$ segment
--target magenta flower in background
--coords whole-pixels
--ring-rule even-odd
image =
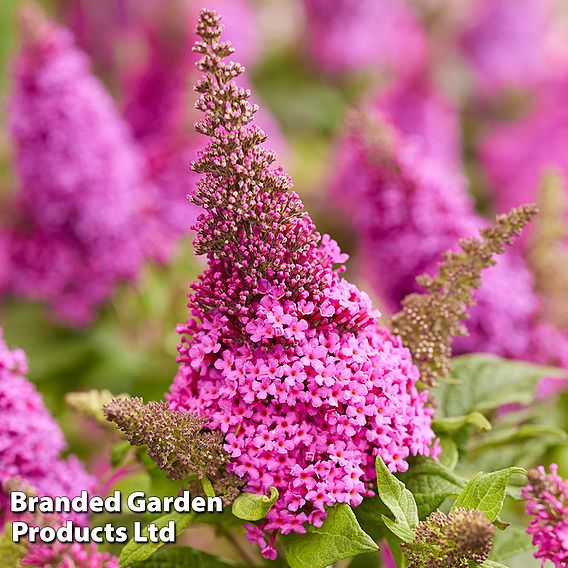
[[[309,48],[312,56],[320,66],[329,72],[343,72],[363,69],[386,70],[397,75],[408,74],[421,67],[426,59],[428,50],[426,35],[415,15],[407,4],[398,0],[336,0],[331,10],[328,0],[303,0],[307,22]]]
[[[94,488],[95,480],[87,474],[80,462],[74,456],[64,460],[59,457],[66,445],[63,435],[58,425],[45,407],[42,399],[32,383],[25,378],[27,371],[27,361],[24,352],[20,350],[9,350],[3,338],[0,327],[0,524],[5,521],[7,513],[7,496],[5,492],[5,484],[11,480],[21,480],[40,495],[55,496],[59,495],[76,496],[83,490],[90,490]]]
[[[555,168],[568,182],[568,110],[566,104],[566,91],[568,87],[568,75],[542,87],[537,94],[533,107],[525,117],[517,121],[495,126],[483,142],[480,150],[481,160],[493,191],[497,210],[502,211],[523,202],[536,200],[543,174],[550,168]]]
[[[434,268],[441,252],[455,246],[458,237],[475,234],[480,226],[479,220],[472,215],[472,205],[465,189],[465,179],[459,170],[460,158],[459,153],[460,141],[457,111],[446,98],[425,81],[414,80],[396,85],[374,102],[372,117],[355,117],[353,132],[348,133],[338,149],[336,174],[332,184],[333,196],[337,203],[349,211],[358,234],[361,263],[374,288],[393,310],[397,309],[401,300],[416,289],[415,277]]]
[[[170,135],[181,127],[187,125],[192,93],[191,86],[195,79],[194,67],[195,59],[190,48],[195,39],[192,27],[200,7],[204,6],[218,9],[227,13],[226,20],[227,37],[238,46],[242,46],[244,54],[243,60],[246,65],[253,63],[259,50],[258,28],[255,21],[255,14],[247,0],[206,0],[200,3],[193,0],[168,0],[166,11],[162,2],[155,0],[145,0],[141,2],[126,2],[126,9],[131,25],[138,28],[145,39],[148,53],[144,63],[131,71],[123,86],[125,103],[125,116],[137,138],[146,144]]]
[[[22,565],[27,566],[35,566],[43,568],[47,567],[76,568],[119,568],[119,564],[118,559],[107,552],[100,552],[94,543],[85,545],[77,543],[65,544],[55,542],[49,545],[35,544],[29,547],[26,555],[22,560]]]
[[[534,556],[542,561],[543,567],[547,560],[553,563],[557,568],[568,566],[568,482],[558,475],[558,467],[552,464],[549,473],[541,466],[530,472],[528,476],[529,482],[522,490],[523,498],[527,500],[526,511],[532,519],[527,532],[532,536],[533,545],[538,549]]]
[[[552,76],[558,69],[556,63],[561,65],[560,54],[555,54],[556,47],[554,43],[555,33],[554,2],[550,0],[479,0],[470,3],[467,25],[460,40],[462,52],[473,70],[478,87],[483,94],[492,95],[504,89],[530,89],[548,77]]]
[[[458,113],[454,104],[445,94],[434,87],[423,71],[410,77],[394,83],[380,95],[375,104],[378,110],[386,115],[401,133],[410,147],[409,153],[425,155],[431,164],[440,170],[440,176],[452,173],[452,183],[457,186],[464,183],[462,170],[461,141],[462,143]]]
[[[417,85],[414,81],[393,88],[375,102],[374,116],[357,118],[351,132],[346,135],[338,151],[338,165],[332,188],[333,197],[349,211],[358,236],[360,261],[375,291],[392,311],[396,311],[405,295],[417,290],[415,279],[420,273],[432,273],[446,250],[455,248],[459,238],[474,235],[486,222],[476,211],[467,191],[459,160],[459,126],[456,110],[428,84]],[[458,352],[486,351],[508,357],[555,364],[563,363],[555,350],[558,346],[568,347],[568,337],[538,321],[539,300],[534,290],[533,278],[518,247],[507,251],[492,268],[485,271],[483,285],[475,294],[477,301],[467,325],[471,336],[457,339],[454,346]]]
[[[16,200],[18,223],[11,243],[13,268],[11,288],[14,293],[46,301],[61,318],[76,324],[88,322],[119,281],[135,279],[142,262],[149,256],[164,256],[167,246],[153,212],[156,195],[146,181],[144,160],[134,144],[127,127],[117,114],[110,96],[90,73],[87,57],[75,47],[71,36],[66,30],[54,27],[40,16],[27,16],[27,38],[16,65],[14,87],[9,106],[9,120],[15,155],[15,167],[20,185]]]
[[[117,51],[120,46],[120,42],[124,40],[127,32],[129,23],[126,8],[127,0],[108,0],[104,2],[99,2],[95,0],[57,0],[64,12],[65,19],[72,31],[79,47],[87,53],[97,68],[104,72],[112,72],[117,63]]]
[[[379,453],[392,471],[406,471],[410,454],[437,455],[426,392],[417,392],[418,371],[412,363],[409,351],[379,326],[368,296],[339,276],[346,258],[328,236],[320,237],[292,186],[291,179],[273,163],[276,156],[261,145],[266,136],[253,121],[254,109],[247,100],[250,94],[231,80],[244,71],[238,63],[221,64],[221,59],[232,51],[219,40],[221,30],[217,14],[203,10],[198,29],[205,42],[196,44],[202,57],[201,71],[209,70],[196,86],[201,95],[197,108],[205,113],[196,130],[211,137],[208,147],[201,151],[193,169],[204,174],[192,199],[206,211],[197,222],[196,253],[207,254],[209,267],[193,285],[189,303],[190,318],[179,330],[184,335],[178,351],[181,366],[168,397],[173,409],[199,412],[226,435],[226,450],[232,455],[231,470],[246,481],[246,491],[266,493],[271,485],[279,489],[280,497],[261,526],[249,529],[249,539],[260,544],[265,556],[275,557],[274,540],[277,533],[305,532],[306,522],[319,526],[325,517],[325,508],[341,502],[357,506],[370,491],[375,478],[374,457]]]

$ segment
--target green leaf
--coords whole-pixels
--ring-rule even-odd
[[[476,427],[482,431],[488,431],[492,429],[491,424],[484,415],[479,412],[473,412],[469,414],[461,416],[450,417],[437,419],[433,421],[433,428],[438,433],[449,433],[463,428],[466,426],[471,425]]]
[[[498,516],[503,506],[509,481],[512,475],[517,474],[527,474],[523,468],[515,467],[511,467],[496,472],[488,473],[481,472],[475,475],[467,484],[463,491],[457,498],[451,510],[461,507],[468,509],[477,509],[482,511],[492,523]]]
[[[457,476],[449,469],[431,459],[426,459],[417,462],[408,472],[400,476],[407,489],[413,494],[417,505],[419,518],[424,519],[440,506],[449,497],[459,495],[466,484],[466,481]]]
[[[377,485],[377,492],[380,499],[387,507],[394,516],[396,522],[408,529],[412,529],[418,525],[419,519],[417,505],[412,494],[399,479],[392,474],[380,456],[377,456],[376,461]]]
[[[508,567],[500,563],[490,560],[486,560],[483,564],[479,564],[475,563],[471,564],[471,566],[480,566],[483,568],[508,568]]]
[[[195,568],[227,568],[237,566],[232,562],[226,561],[206,553],[187,547],[171,547],[160,550],[150,558],[140,563],[136,563],[136,568],[177,568],[184,566]]]
[[[119,559],[120,567],[127,567],[150,558],[163,544],[160,542],[156,543],[152,542],[142,543],[138,543],[131,539],[125,546],[121,552]],[[160,517],[153,522],[159,529],[168,525],[169,522],[173,520],[175,524],[176,537],[193,522],[196,516],[196,512],[186,513],[182,513],[174,512]],[[148,535],[147,527],[141,532],[144,536]]]
[[[325,568],[341,560],[365,553],[379,551],[378,547],[368,534],[361,529],[352,510],[348,505],[340,504],[328,510],[328,515],[320,528],[309,526],[305,535],[292,534],[283,536],[282,540],[286,559],[291,568]]]
[[[527,533],[525,527],[513,527],[513,526],[503,531],[497,531],[494,536],[492,549],[490,555],[490,559],[496,561],[506,561],[517,556],[533,551],[532,539]]]
[[[263,519],[268,513],[279,497],[279,491],[274,487],[270,487],[270,496],[251,493],[242,493],[237,497],[232,506],[232,514],[243,520],[250,521],[257,521]]]
[[[381,519],[390,531],[396,536],[404,542],[409,543],[414,541],[415,535],[414,531],[401,524],[394,521],[385,515],[381,515]]]
[[[453,368],[451,379],[441,383],[436,392],[439,403],[439,419],[445,417],[458,417],[465,416],[473,412],[487,412],[505,404],[517,403],[528,404],[533,400],[536,386],[544,376],[566,376],[566,371],[552,367],[538,366],[523,362],[509,360],[486,354],[472,354],[452,358]]]

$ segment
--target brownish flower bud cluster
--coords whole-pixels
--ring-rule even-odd
[[[536,286],[542,297],[542,318],[561,329],[568,328],[568,268],[568,230],[567,219],[568,205],[562,180],[558,174],[552,171],[544,177],[539,197],[538,204],[540,214],[535,221],[530,243],[530,263],[535,276]]]
[[[490,523],[481,511],[459,508],[447,515],[437,510],[424,521],[420,523],[416,531],[415,541],[401,545],[403,552],[408,556],[408,568],[468,568],[471,562],[481,564],[487,559],[492,547],[492,539],[495,527]]]
[[[193,413],[172,411],[166,402],[150,402],[145,404],[140,397],[132,398],[115,398],[104,406],[104,411],[108,421],[114,422],[133,446],[148,446],[148,456],[155,461],[159,468],[167,472],[169,478],[174,480],[192,478],[202,479],[207,478],[218,495],[228,502],[234,500],[242,483],[236,476],[225,471],[229,456],[223,448],[223,434],[219,431],[209,431],[204,428],[206,420]]]
[[[436,276],[422,275],[417,278],[417,282],[425,289],[425,293],[414,293],[404,298],[402,310],[391,318],[391,327],[394,333],[399,335],[412,354],[414,363],[419,367],[422,382],[429,386],[435,386],[438,379],[446,377],[450,372],[451,342],[454,337],[468,334],[462,322],[468,318],[468,308],[474,304],[473,291],[481,285],[481,271],[495,264],[493,256],[503,253],[537,212],[535,205],[526,205],[511,210],[508,214],[497,216],[496,225],[480,230],[482,239],[472,238],[460,240],[461,251],[456,252],[450,251],[445,253]]]

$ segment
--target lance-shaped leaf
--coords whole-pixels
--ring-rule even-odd
[[[418,525],[419,521],[418,510],[416,502],[411,492],[407,490],[404,484],[392,474],[380,456],[377,456],[376,461],[377,485],[377,492],[380,499],[394,517],[394,521],[385,515],[381,514],[381,519],[385,525],[390,531],[404,542],[411,542],[414,538],[414,528]]]
[[[377,489],[378,495],[383,502],[393,515],[396,522],[409,530],[415,528],[419,522],[418,509],[414,498],[412,494],[399,479],[392,474],[380,456],[376,457]]]
[[[341,560],[366,553],[378,551],[379,549],[377,545],[368,534],[363,531],[350,507],[344,504],[340,504],[328,510],[328,515],[321,527],[309,526],[305,535],[292,534],[282,537],[283,546],[286,559],[291,568],[325,568]]]
[[[452,508],[452,511],[458,508],[473,509],[481,510],[491,522],[496,520],[503,506],[509,481],[512,475],[517,474],[527,474],[525,469],[517,467],[511,467],[496,472],[488,473],[481,472],[475,475],[467,484],[463,491],[457,498]]]

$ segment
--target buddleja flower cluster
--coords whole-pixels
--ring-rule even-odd
[[[140,397],[130,398],[114,398],[104,406],[104,412],[107,419],[115,423],[132,445],[137,446],[148,445],[148,454],[161,469],[167,472],[170,479],[183,479],[194,477],[200,480],[207,478],[212,485],[217,495],[221,495],[226,502],[232,502],[237,495],[242,484],[236,476],[226,471],[226,465],[229,460],[229,456],[223,447],[223,434],[219,431],[210,431],[204,430],[206,419],[195,414],[186,412],[178,412],[171,410],[166,402],[151,402],[145,405]]]
[[[22,350],[9,350],[3,339],[0,327],[0,529],[11,530],[4,524],[14,519],[8,508],[9,491],[17,489],[35,495],[52,497],[63,496],[76,497],[82,490],[93,491],[96,482],[85,470],[77,458],[60,459],[60,454],[65,448],[65,440],[59,427],[49,413],[35,388],[24,376],[27,371],[27,359]],[[21,547],[22,565],[102,568],[118,568],[118,560],[109,554],[99,552],[94,545],[68,544],[31,544]],[[65,517],[57,515],[48,517],[39,514],[25,519],[36,526],[43,525],[60,526]],[[86,522],[85,516],[76,516],[73,521],[80,523]]]
[[[561,478],[558,474],[558,467],[553,464],[548,474],[542,466],[530,472],[528,476],[529,484],[523,488],[522,495],[527,500],[526,513],[533,518],[527,531],[533,538],[533,543],[538,549],[534,556],[543,560],[543,566],[548,559],[558,568],[568,566],[568,481]]]
[[[251,94],[233,81],[244,69],[237,63],[222,60],[233,52],[230,44],[221,41],[222,26],[216,13],[203,10],[197,31],[202,40],[194,49],[203,56],[198,66],[204,74],[196,88],[201,95],[197,106],[205,116],[195,127],[211,141],[192,167],[204,175],[192,200],[206,210],[197,223],[196,251],[207,254],[209,267],[194,285],[189,301],[190,319],[179,330],[184,336],[179,348],[180,368],[168,398],[173,409],[196,412],[207,418],[209,427],[220,429],[226,436],[226,449],[232,457],[230,470],[246,481],[245,491],[262,493],[275,485],[281,496],[260,526],[251,528],[249,537],[260,544],[266,556],[275,557],[273,543],[277,533],[304,533],[306,522],[319,526],[325,517],[325,508],[341,502],[356,506],[369,494],[375,474],[373,457],[379,453],[392,471],[406,471],[410,454],[436,455],[431,424],[432,409],[427,406],[427,393],[416,391],[419,374],[407,350],[396,337],[379,327],[368,296],[338,276],[346,257],[328,236],[320,237],[283,169],[273,166],[276,156],[262,145],[267,136],[252,122],[256,107],[247,102]],[[269,543],[264,536],[272,530]]]
[[[480,510],[469,510],[462,508],[457,508],[448,515],[440,511],[436,511],[418,525],[413,543],[401,544],[401,548],[408,557],[408,568],[468,568],[473,562],[480,566],[487,559],[492,547],[492,539],[495,528]]]
[[[94,488],[94,479],[86,473],[81,463],[74,456],[64,460],[59,457],[66,445],[62,432],[46,408],[41,397],[33,385],[25,377],[27,370],[27,361],[24,352],[18,349],[10,351],[3,339],[2,331],[0,327],[0,526],[4,523],[7,513],[7,492],[4,485],[14,479],[20,479],[32,488],[37,494],[51,496],[67,495],[71,497],[78,495],[84,489]]]
[[[72,35],[67,30],[57,27],[36,10],[26,10],[21,16],[24,40],[22,52],[16,63],[14,87],[10,102],[10,129],[15,151],[15,167],[21,186],[15,206],[13,236],[9,245],[12,261],[11,292],[48,302],[60,317],[78,325],[87,322],[119,281],[135,278],[141,264],[147,257],[163,253],[162,235],[156,232],[152,211],[153,190],[145,178],[143,157],[135,146],[127,126],[118,115],[111,97],[90,71],[87,57],[75,47]]]

